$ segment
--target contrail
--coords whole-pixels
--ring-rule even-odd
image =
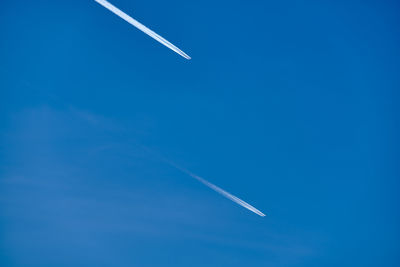
[[[159,35],[142,24],[125,13],[107,1],[105,0],[94,0],[98,3],[109,10],[123,19],[140,30],[159,42],[180,55],[185,58],[189,60],[192,58],[189,56],[177,47]]]
[[[193,173],[186,169],[179,166],[173,162],[169,161],[163,157],[161,158],[170,165],[188,175],[194,178],[215,191],[220,194],[236,203],[245,208],[255,213],[260,216],[264,217],[266,215],[251,205],[242,200],[228,192],[217,186],[209,182],[203,178]]]

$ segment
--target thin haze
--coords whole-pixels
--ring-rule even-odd
[[[179,166],[173,162],[170,161],[164,158],[163,159],[163,160],[172,166],[194,178],[213,190],[220,194],[236,203],[245,208],[255,213],[260,216],[264,217],[266,215],[251,205],[235,196],[219,187],[209,182],[203,178],[193,173],[186,169]]]
[[[125,13],[107,1],[105,0],[94,0],[98,3],[109,10],[123,19],[140,30],[159,42],[180,55],[185,58],[189,60],[192,58],[189,56],[177,47],[159,35],[142,24]]]

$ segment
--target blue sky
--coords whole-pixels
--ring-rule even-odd
[[[139,1],[117,0],[111,2],[179,47],[194,59],[187,61],[140,32],[93,1],[35,1],[5,0],[0,4],[0,266],[398,266],[400,229],[398,148],[398,99],[400,50],[399,4],[394,1],[197,1]],[[198,182],[161,161],[142,147],[147,147],[243,199],[267,214],[263,219],[229,201]]]

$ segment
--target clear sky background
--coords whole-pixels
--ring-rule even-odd
[[[153,0],[139,1],[115,0],[111,2],[179,47],[194,59],[188,61],[161,45],[91,0],[69,1],[43,1],[1,0],[0,8],[0,266],[7,266],[273,266],[399,266],[400,224],[398,114],[400,79],[400,6],[397,1],[215,1]],[[163,162],[143,147],[149,148],[243,199],[268,215],[262,218],[224,198],[192,178]]]

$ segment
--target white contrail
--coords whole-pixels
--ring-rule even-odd
[[[137,28],[151,37],[164,45],[177,53],[183,57],[189,60],[192,58],[189,56],[177,47],[159,35],[142,24],[125,13],[107,1],[105,0],[94,0],[98,3],[126,21]]]
[[[203,178],[193,173],[188,170],[177,165],[175,163],[163,158],[164,162],[165,161],[172,166],[181,171],[185,173],[199,181],[210,188],[236,203],[245,208],[253,212],[262,217],[266,216],[266,215],[251,205],[242,200],[226,191],[219,187],[209,182]]]

